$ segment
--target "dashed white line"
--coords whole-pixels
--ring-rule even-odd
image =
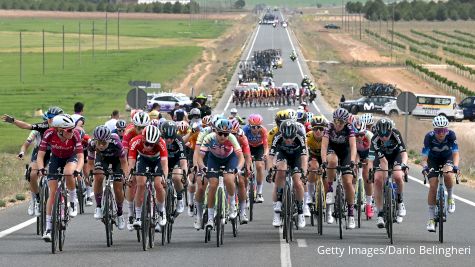
[[[290,254],[290,247],[288,243],[282,238],[283,234],[283,228],[279,228],[280,249],[280,255],[281,263],[281,267],[290,267],[292,266]]]
[[[1,232],[0,233],[0,238],[2,238],[10,234],[26,227],[36,222],[37,220],[37,218],[36,217],[21,223],[17,225],[7,229]]]

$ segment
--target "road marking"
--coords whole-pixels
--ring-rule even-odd
[[[35,217],[28,220],[10,228],[5,230],[1,232],[0,233],[0,238],[2,238],[10,234],[26,227],[36,222],[37,220],[37,218]]]
[[[252,43],[247,56],[246,59],[247,60],[248,60],[252,52],[260,29],[260,24],[258,27]],[[223,111],[223,114],[227,110],[233,97],[233,94],[231,94]]]
[[[470,200],[463,198],[454,194],[453,195],[454,199],[456,199],[474,207],[475,207],[475,202],[470,201]],[[408,175],[408,178],[428,188],[429,188],[429,184],[424,184],[423,181],[412,176]]]
[[[283,229],[281,226],[279,229],[280,250],[281,267],[290,267],[292,266],[290,254],[290,247],[288,243],[282,238],[283,234]]]
[[[299,247],[308,247],[307,244],[306,240],[304,239],[297,239],[298,248]]]

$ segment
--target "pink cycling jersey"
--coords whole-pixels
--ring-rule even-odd
[[[74,129],[72,138],[70,139],[61,140],[61,139],[57,132],[54,128],[50,128],[44,133],[43,138],[40,145],[39,150],[45,152],[49,146],[53,155],[58,158],[64,158],[62,159],[68,158],[76,154],[83,153],[82,141],[80,136],[80,132],[76,129]]]

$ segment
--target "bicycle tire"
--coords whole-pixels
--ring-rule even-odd
[[[445,200],[445,194],[442,188],[441,192],[439,192],[438,210],[439,224],[439,242],[442,243],[443,243],[443,239],[444,223],[444,218]]]
[[[151,193],[150,203],[149,201],[148,208],[149,208],[148,212],[150,215],[150,222],[148,228],[148,244],[149,248],[153,248],[155,245],[155,226],[157,222],[155,218],[156,218],[156,205],[154,196]]]
[[[253,210],[255,198],[254,181],[254,175],[252,175],[251,178],[249,188],[249,214],[250,216],[249,221],[253,222]]]
[[[167,223],[165,227],[167,228],[167,243],[171,243],[171,236],[173,227],[174,219],[175,205],[175,201],[173,185],[170,183],[168,186],[167,194],[167,198],[166,209],[168,220],[167,218]]]
[[[284,229],[285,231],[284,236],[287,243],[291,242],[290,241],[290,230],[289,232],[291,218],[290,209],[290,205],[289,203],[290,199],[289,187],[287,183],[286,182],[284,189],[284,210],[280,212],[284,212],[285,216],[284,225]]]
[[[386,222],[386,227],[389,240],[390,238],[390,243],[393,244],[393,219],[394,221],[393,214],[393,189],[389,184],[386,197],[386,213],[385,211],[387,221]]]
[[[84,212],[84,201],[85,203],[84,196],[84,187],[83,180],[77,180],[77,195],[79,207],[79,214],[83,214]]]
[[[288,230],[289,231],[290,241],[291,243],[293,240],[293,230],[294,222],[297,227],[297,223],[295,223],[297,216],[295,216],[295,212],[296,210],[293,192],[291,190],[287,191],[290,193],[289,203],[290,207],[290,218],[289,222],[290,222]],[[289,188],[290,190],[290,185]]]
[[[217,206],[215,218],[216,234],[216,243],[218,248],[220,245],[221,233],[222,223],[221,225],[223,213],[223,189],[220,187],[218,187],[217,196]]]
[[[150,226],[149,223],[150,216],[149,211],[149,193],[148,188],[146,188],[144,194],[144,195],[141,214],[141,223],[142,223],[141,227],[142,247],[144,251],[147,251],[148,247],[148,235]]]
[[[361,228],[361,218],[363,202],[362,198],[363,198],[362,194],[363,194],[362,190],[363,184],[362,179],[358,179],[358,183],[357,198],[357,212],[358,228]]]
[[[106,234],[106,242],[108,248],[112,245],[112,215],[111,208],[112,198],[110,190],[107,187],[104,192],[104,205],[103,218],[103,222],[105,226]]]
[[[46,229],[46,209],[47,201],[49,193],[49,190],[44,181],[40,191],[40,214],[41,220],[40,218],[41,226],[41,235],[43,235]]]
[[[316,216],[316,211],[315,206],[316,205],[312,204],[310,206],[309,204],[310,214],[311,212],[310,218],[310,222],[312,227],[313,227],[315,222],[314,223],[315,219],[314,221],[314,216]],[[304,205],[306,205],[305,203],[304,201]]]
[[[342,227],[343,207],[343,202],[342,187],[339,183],[336,188],[336,194],[335,207],[335,211],[339,226],[339,238],[342,239]]]
[[[63,251],[65,239],[66,237],[65,233],[66,233],[67,222],[69,221],[69,213],[68,208],[69,210],[67,203],[68,203],[67,194],[65,190],[66,189],[62,189],[64,190],[62,194],[61,205],[60,207],[64,210],[61,214],[60,226],[59,245],[59,251]]]
[[[316,199],[317,205],[317,213],[318,217],[317,218],[318,230],[318,234],[321,235],[322,235],[323,223],[323,206],[324,208],[323,201],[324,201],[323,190],[322,182],[320,181],[318,182],[317,183],[317,195]]]
[[[58,190],[56,194],[55,202],[54,202],[52,214],[52,227],[51,232],[52,242],[52,254],[55,254],[57,250],[59,245],[60,228],[61,213],[60,200],[61,196],[61,192]]]

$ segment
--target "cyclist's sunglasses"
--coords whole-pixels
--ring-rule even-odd
[[[389,137],[392,133],[392,131],[389,131],[383,134],[380,134],[382,138],[383,137]]]
[[[259,125],[255,125],[251,126],[251,128],[252,129],[256,130],[261,128],[261,126]]]
[[[198,115],[192,115],[191,118],[194,119],[198,119],[201,117]]]
[[[60,132],[72,133],[74,129],[75,128],[71,128],[67,129],[64,129]]]
[[[342,125],[346,123],[346,121],[338,119],[336,120],[334,120],[334,124],[338,125]]]
[[[135,129],[139,131],[141,131],[146,127],[140,126],[135,126]]]
[[[312,127],[312,130],[315,131],[324,131],[324,127]]]
[[[97,144],[101,146],[104,146],[108,145],[109,142],[107,140],[103,141],[99,141],[98,139]]]
[[[125,132],[125,129],[117,129],[118,134],[119,133],[121,133]]]
[[[434,131],[434,133],[438,135],[441,134],[446,134],[450,131],[446,128],[435,128]]]
[[[147,147],[152,147],[156,144],[152,143],[146,142],[143,144]]]
[[[220,136],[228,137],[229,135],[229,133],[223,132],[218,132],[217,134]]]

